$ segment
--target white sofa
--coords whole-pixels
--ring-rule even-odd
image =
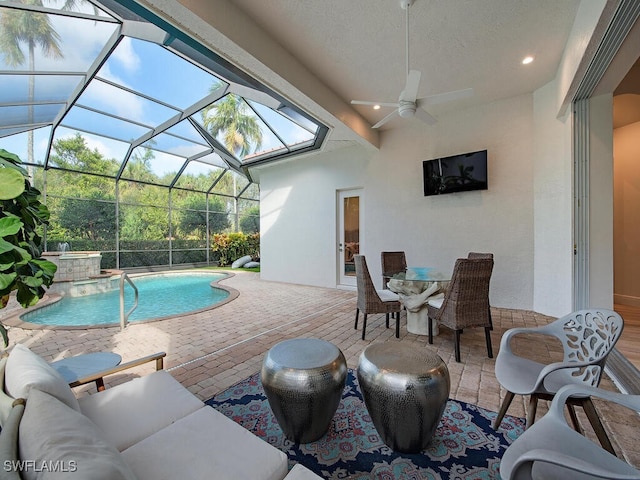
[[[22,345],[16,345],[7,358],[0,360],[0,377],[4,379],[0,402],[0,456],[5,460],[17,459],[24,463],[5,463],[0,470],[0,479],[75,478],[84,480],[101,479],[175,480],[180,479],[254,480],[316,480],[321,478],[298,463],[289,473],[286,455],[195,397],[166,371],[162,370],[97,393],[77,399],[63,379],[47,362]]]

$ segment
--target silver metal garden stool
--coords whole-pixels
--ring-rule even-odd
[[[347,375],[346,359],[341,351],[334,345],[328,341],[312,338],[297,338],[279,342],[266,353],[261,372],[261,381],[271,408],[277,421],[287,438],[297,443],[310,443],[322,437],[328,430],[341,399]]]

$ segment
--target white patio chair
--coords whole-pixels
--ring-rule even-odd
[[[538,399],[552,400],[556,392],[565,385],[574,384],[595,387],[599,385],[606,360],[608,355],[615,345],[623,330],[623,318],[614,311],[602,309],[588,309],[574,312],[542,327],[534,328],[514,328],[506,331],[501,340],[500,350],[496,360],[495,372],[498,381],[507,391],[493,428],[498,428],[515,394],[531,395],[526,420],[526,429],[534,423]],[[534,334],[553,337],[561,343],[564,356],[562,361],[546,365],[514,353],[511,348],[511,341],[515,335]],[[613,453],[613,448],[589,396],[571,397],[567,404],[574,427],[577,431],[581,430],[574,408],[575,404],[582,407],[604,448]],[[535,339],[531,338],[531,345],[535,347]]]
[[[595,397],[610,401],[640,412],[640,396],[617,393],[576,384],[563,387],[556,394],[547,413],[534,425],[523,433],[506,451],[501,461],[500,473],[503,480],[601,479],[614,480],[640,480],[640,471],[599,446],[570,427],[565,420],[563,409],[568,400],[577,396],[590,398]]]

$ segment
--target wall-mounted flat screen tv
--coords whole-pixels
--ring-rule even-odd
[[[474,152],[423,161],[424,196],[428,196],[475,190],[484,190],[488,189],[487,172],[487,150]]]

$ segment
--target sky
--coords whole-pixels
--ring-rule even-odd
[[[95,79],[87,87],[55,133],[53,140],[74,135],[77,129],[94,133],[82,133],[90,147],[98,149],[106,158],[123,159],[131,141],[151,131],[210,93],[211,90],[226,83],[159,45],[146,41],[125,36],[120,42],[110,57],[101,67]],[[83,77],[72,73],[84,75],[118,31],[118,23],[49,15],[52,26],[59,35],[59,42],[64,59],[45,57],[40,48],[35,52],[35,71],[66,72],[55,76],[36,75],[35,99],[61,101],[68,99]],[[208,146],[191,125],[184,121],[169,131],[186,138],[165,135],[156,141],[156,147],[167,151],[157,153],[152,165],[154,172],[160,175],[177,170],[187,156],[202,152]],[[283,141],[291,145],[313,139],[313,135],[268,107],[252,102],[252,106],[274,127]],[[28,101],[27,75],[1,77],[0,101]],[[0,138],[0,147],[17,154],[26,161],[26,133]],[[35,163],[43,163],[48,146],[51,127],[37,129],[35,136]],[[265,126],[260,152],[283,148],[282,142]],[[15,107],[5,117],[6,125],[26,116],[27,107]],[[28,70],[27,66],[11,67],[0,53],[0,70]],[[46,112],[59,111],[61,104],[46,107],[45,117],[53,121],[53,114]],[[110,82],[143,94],[139,95],[113,86]],[[94,12],[86,3],[82,9],[89,14]],[[100,115],[101,110],[122,119]],[[46,6],[60,5],[60,1],[49,1]],[[195,113],[194,120],[202,121],[200,113]],[[190,167],[189,172],[199,171],[196,167]],[[42,111],[36,107],[36,119]],[[205,166],[201,166],[203,172],[210,169]],[[147,96],[159,101],[153,101],[143,96]]]

